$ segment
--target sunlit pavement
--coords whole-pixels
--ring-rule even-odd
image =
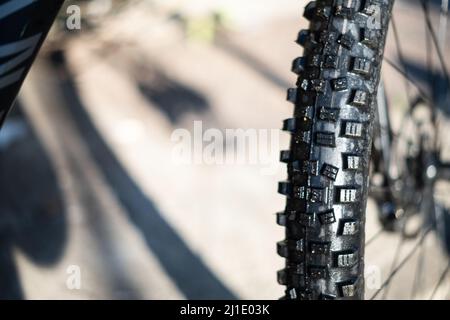
[[[23,297],[31,299],[127,299],[227,298],[276,299],[283,295],[283,288],[276,283],[276,271],[282,268],[283,260],[275,253],[275,243],[283,238],[283,230],[275,224],[275,213],[283,209],[284,199],[276,193],[277,181],[285,179],[285,167],[278,163],[278,150],[271,150],[271,170],[267,171],[268,164],[251,165],[177,164],[173,158],[174,143],[170,139],[174,130],[181,128],[193,131],[193,121],[201,120],[205,128],[235,128],[278,129],[283,119],[291,116],[292,106],[285,102],[285,88],[296,82],[289,70],[292,59],[300,55],[302,50],[292,41],[305,22],[299,18],[302,4],[297,1],[267,1],[278,10],[270,14],[246,24],[243,18],[235,22],[239,28],[214,45],[198,39],[185,40],[177,23],[165,21],[158,13],[137,9],[124,12],[122,18],[111,22],[96,35],[86,35],[69,42],[66,52],[66,64],[54,57],[53,63],[43,57],[34,68],[23,90],[20,102],[29,124],[47,156],[60,190],[61,206],[54,215],[64,215],[58,222],[65,234],[42,231],[37,238],[50,244],[56,241],[60,247],[48,262],[41,262],[15,242],[11,240],[11,269],[17,271],[17,286],[22,287]],[[434,236],[430,235],[405,268],[400,268],[392,282],[387,298],[410,299],[420,252],[432,258],[425,258],[420,286],[415,298],[428,298],[447,263]],[[412,251],[419,239],[406,240],[398,251],[399,235],[382,233],[366,249],[366,267],[371,284],[383,283],[391,272],[394,255],[399,263]],[[370,201],[367,213],[367,240],[379,233],[375,205]],[[71,288],[74,269],[81,271],[81,289]],[[404,102],[403,87],[393,93],[399,106]],[[414,8],[399,17],[398,24],[419,12]],[[280,150],[288,146],[288,136],[280,132]],[[448,282],[434,298],[445,298],[449,291]],[[258,17],[258,8],[249,4],[247,10]],[[385,69],[385,78],[396,79],[394,72]],[[35,180],[31,185],[38,190],[43,184]],[[376,289],[369,287],[366,296],[371,297]],[[45,253],[48,248],[41,244],[38,249]],[[30,185],[26,192],[34,192]]]

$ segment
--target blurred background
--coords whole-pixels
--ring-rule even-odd
[[[69,1],[67,5],[81,5],[82,30],[65,30],[67,14],[64,9],[23,88],[15,110],[0,133],[0,298],[24,299],[211,299],[218,298],[277,299],[283,295],[283,289],[276,281],[276,271],[282,268],[284,260],[276,255],[275,243],[283,238],[283,229],[275,224],[275,213],[283,209],[285,200],[277,192],[277,182],[286,178],[286,167],[278,162],[279,150],[270,150],[274,173],[261,174],[265,164],[214,165],[173,163],[171,134],[180,127],[193,132],[193,121],[201,120],[204,128],[280,129],[282,120],[292,116],[292,106],[285,101],[285,91],[295,83],[295,75],[290,72],[291,61],[303,51],[294,41],[299,30],[308,27],[302,15],[306,1],[290,0],[128,0]],[[428,298],[443,274],[443,283],[434,298],[450,299],[450,274],[443,273],[448,267],[448,256],[434,233],[426,238],[421,249],[413,252],[404,267],[399,269],[385,298]],[[401,242],[398,234],[383,232],[377,218],[377,205],[368,201],[366,268],[383,282],[417,243],[417,237]],[[429,76],[426,65],[425,32],[420,1],[397,0],[395,18],[409,72],[419,85],[426,87]],[[398,128],[408,105],[408,91],[400,74],[385,63],[383,77],[390,99],[394,128]],[[394,62],[397,58],[391,31],[386,54]],[[81,288],[71,288],[73,269],[81,272]],[[442,103],[442,128],[448,128],[448,104]],[[290,136],[279,133],[280,149],[287,149]],[[439,194],[442,203],[448,202],[448,186],[444,183]],[[431,1],[430,9],[434,17],[439,17],[439,1]],[[412,288],[418,280],[419,288],[411,297]],[[448,141],[443,152],[450,159]],[[449,58],[450,50],[445,48],[444,55]],[[421,279],[415,279],[419,267]]]

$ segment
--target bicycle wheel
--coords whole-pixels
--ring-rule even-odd
[[[287,197],[285,210],[277,214],[277,223],[286,227],[286,238],[277,245],[277,252],[286,259],[286,267],[277,273],[279,283],[286,286],[286,299],[364,299],[364,230],[372,131],[380,73],[386,36],[392,9],[393,1],[385,0],[346,1],[342,0],[319,0],[307,4],[304,15],[310,22],[309,30],[301,30],[296,41],[304,47],[304,56],[294,60],[292,69],[298,76],[297,87],[288,90],[288,100],[295,105],[293,118],[285,120],[283,129],[292,133],[290,150],[281,152],[281,161],[286,162],[288,169],[288,181],[279,183],[279,192]]]

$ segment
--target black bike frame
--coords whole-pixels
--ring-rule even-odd
[[[0,0],[0,128],[12,106],[25,79],[54,20],[64,1],[65,0]]]

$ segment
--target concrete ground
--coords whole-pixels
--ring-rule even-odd
[[[279,145],[273,143],[265,163],[247,164],[179,164],[173,159],[174,144],[170,137],[177,128],[193,131],[194,121],[201,121],[204,129],[279,129],[282,120],[291,116],[292,107],[284,101],[285,90],[296,81],[289,71],[292,59],[302,54],[300,49],[293,41],[298,30],[307,26],[300,17],[304,3],[292,0],[266,0],[264,7],[255,1],[221,3],[229,19],[229,31],[213,44],[194,30],[187,39],[179,23],[166,17],[178,6],[142,7],[137,5],[106,22],[95,34],[80,31],[65,44],[65,55],[45,50],[34,67],[22,91],[18,111],[8,122],[1,144],[0,184],[3,196],[0,247],[0,291],[0,297],[35,299],[155,299],[204,298],[278,299],[284,290],[276,282],[276,271],[282,268],[283,260],[275,254],[275,243],[283,238],[283,230],[275,224],[275,212],[282,210],[285,200],[276,193],[277,181],[285,179],[285,167],[277,162],[279,150],[287,148],[289,137],[279,132]],[[391,285],[376,298],[430,298],[448,260],[434,233],[402,242],[398,233],[383,233],[377,220],[375,203],[368,204],[366,263],[368,298],[400,264]],[[399,2],[396,19],[403,36],[407,59],[420,82],[423,55],[416,44],[424,27],[412,22],[420,18],[420,7]],[[384,67],[384,78],[394,104],[393,119],[396,127],[406,104],[405,90],[399,77],[392,69]],[[433,298],[450,299],[450,273]],[[182,7],[181,13],[201,22],[204,13]],[[391,40],[386,53],[395,60],[395,48]],[[262,139],[257,146],[264,147],[268,143]]]

